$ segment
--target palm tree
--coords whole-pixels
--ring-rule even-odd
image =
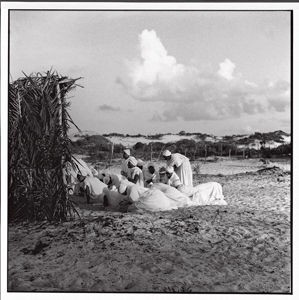
[[[8,194],[9,220],[21,219],[36,220],[44,219],[51,220],[65,220],[76,213],[74,206],[68,198],[64,184],[62,170],[64,161],[67,157],[71,157],[70,148],[70,141],[67,136],[68,129],[72,120],[67,110],[69,103],[66,99],[66,94],[75,87],[77,79],[70,79],[59,75],[55,72],[49,71],[44,75],[39,73],[21,78],[9,84],[9,93],[8,114],[9,118],[8,131],[8,181],[9,185]]]

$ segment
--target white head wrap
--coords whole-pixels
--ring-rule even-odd
[[[131,149],[127,148],[123,150],[123,152],[130,156],[130,150]]]
[[[101,173],[98,173],[97,177],[99,178],[97,179],[104,180],[105,174]]]
[[[167,156],[166,157],[171,155],[171,152],[169,150],[165,150],[163,153],[163,156]]]
[[[172,173],[174,172],[174,168],[171,166],[167,166],[166,168],[166,172],[171,174]]]
[[[107,186],[110,181],[111,180],[110,175],[106,175],[103,179],[103,181]]]

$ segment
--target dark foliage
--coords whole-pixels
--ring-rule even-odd
[[[68,198],[63,181],[62,169],[64,160],[72,155],[69,147],[70,141],[67,135],[69,125],[73,122],[67,110],[69,104],[66,100],[66,94],[76,86],[76,80],[61,76],[56,73],[49,71],[44,75],[39,73],[21,78],[9,84],[9,101],[8,108],[9,118],[8,131],[8,198],[9,220],[40,220],[44,219],[51,220],[65,220],[70,217],[76,212],[72,203]]]

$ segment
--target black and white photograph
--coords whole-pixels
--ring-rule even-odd
[[[1,248],[2,288],[9,297],[41,293],[41,297],[57,293],[93,293],[105,298],[104,293],[212,294],[293,294],[292,234],[293,134],[292,116],[293,98],[293,10],[285,8],[248,9],[240,4],[239,9],[220,8],[179,8],[154,5],[152,9],[117,6],[44,6],[35,9],[23,3],[20,8],[13,6],[3,12],[7,14],[7,65],[5,95],[1,97],[1,206]]]

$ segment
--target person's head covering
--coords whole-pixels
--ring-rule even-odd
[[[101,180],[104,180],[105,174],[103,173],[98,173],[97,177]]]
[[[171,166],[167,166],[166,168],[166,172],[172,174],[174,172],[174,168]]]
[[[90,168],[93,176],[97,176],[98,175],[98,171],[93,167]]]
[[[166,157],[171,156],[171,152],[169,150],[165,150],[162,155]]]
[[[123,152],[130,156],[130,150],[131,149],[127,148],[123,150]]]
[[[154,167],[155,169],[154,163],[153,162],[149,162],[147,165],[147,167]]]
[[[127,187],[127,184],[123,182],[120,184],[120,185],[118,190],[120,194],[122,194],[126,191]]]
[[[159,170],[159,174],[162,174],[160,175],[165,174],[166,174],[166,168],[165,167],[161,167]]]
[[[137,166],[141,166],[141,167],[145,165],[145,162],[143,160],[139,159],[137,161]]]
[[[110,175],[106,175],[103,179],[103,184],[104,182],[107,186],[109,184],[110,180],[111,180]]]
[[[131,156],[131,157],[128,158],[128,164],[130,162],[132,165],[136,167],[138,163],[136,159],[135,158]]]

